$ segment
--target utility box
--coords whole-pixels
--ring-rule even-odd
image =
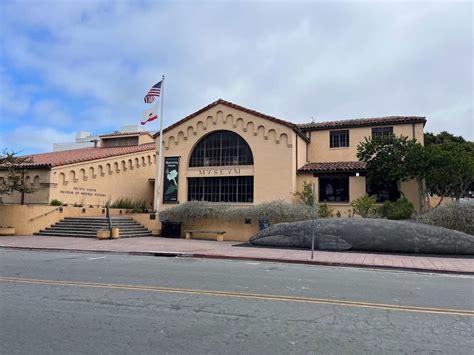
[[[181,238],[181,229],[182,223],[180,222],[163,222],[162,225],[161,233],[161,237],[170,238]]]

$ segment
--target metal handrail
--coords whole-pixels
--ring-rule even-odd
[[[30,222],[41,217],[48,215],[54,212],[59,210],[62,207],[56,207],[56,208],[52,210],[42,214],[34,217],[28,220],[30,221]]]
[[[112,238],[112,229],[113,227],[112,220],[110,212],[109,206],[107,203],[106,208],[106,217],[108,221],[110,234],[109,238]]]

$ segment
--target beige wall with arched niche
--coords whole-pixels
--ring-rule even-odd
[[[56,199],[68,204],[80,204],[86,206],[104,206],[108,201],[113,202],[120,198],[127,198],[146,201],[146,208],[151,208],[153,193],[153,184],[148,180],[154,177],[156,168],[154,150],[127,155],[58,167],[51,170],[51,188],[50,199]]]
[[[50,191],[50,169],[27,169],[25,172],[25,183],[36,189],[37,189],[34,193],[24,194],[24,204],[48,204]],[[9,204],[19,204],[21,201],[21,193],[15,192],[10,195],[4,195],[0,196],[2,203]],[[0,170],[0,178],[5,178],[9,174],[4,170]]]
[[[359,143],[364,141],[365,137],[371,137],[372,127],[359,127],[361,128],[333,129],[320,130],[308,132],[311,138],[311,142],[308,147],[308,161],[313,162],[353,161],[357,161],[357,147]],[[393,127],[393,133],[397,136],[406,136],[410,138],[414,137],[423,144],[424,143],[423,134],[423,123],[417,123],[415,124],[409,124],[387,125]],[[334,148],[330,148],[330,131],[337,131],[340,130],[349,130],[349,147]]]
[[[187,176],[194,176],[199,173],[200,168],[188,168],[189,159],[194,147],[203,137],[209,133],[221,130],[226,130],[234,132],[242,137],[250,146],[254,160],[253,170],[254,182],[254,204],[279,199],[291,201],[296,190],[296,166],[305,159],[296,157],[296,142],[297,136],[291,127],[221,104],[219,104],[185,121],[181,124],[166,131],[163,135],[163,158],[180,156],[178,190],[178,201],[182,203],[187,201]],[[225,167],[210,168],[202,168],[208,170],[212,174],[207,176],[226,176]],[[240,175],[247,175],[252,167],[242,165]],[[173,206],[173,204],[164,204],[163,208]],[[161,190],[160,199],[162,200],[163,194]],[[231,166],[235,168],[239,166]]]

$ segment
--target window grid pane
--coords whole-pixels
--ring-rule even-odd
[[[236,177],[216,177],[194,178],[188,178],[188,201],[228,202],[247,203],[253,202],[253,192],[254,182],[253,176],[238,176]]]
[[[229,131],[218,131],[208,135],[202,140],[198,144],[193,151],[190,160],[189,167],[218,166],[241,165],[253,165],[253,157],[249,145],[238,135]]]
[[[319,177],[319,190],[320,202],[349,202],[349,177],[343,177],[325,178]]]
[[[336,131],[330,131],[330,148],[345,147],[349,147],[349,130],[340,130]]]
[[[393,127],[375,127],[373,128],[372,129],[372,137],[375,138],[383,138],[393,136]]]

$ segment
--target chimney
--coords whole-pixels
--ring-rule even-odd
[[[94,139],[89,142],[92,142],[94,143],[94,148],[97,148],[98,146],[99,139],[98,141],[98,139]]]

